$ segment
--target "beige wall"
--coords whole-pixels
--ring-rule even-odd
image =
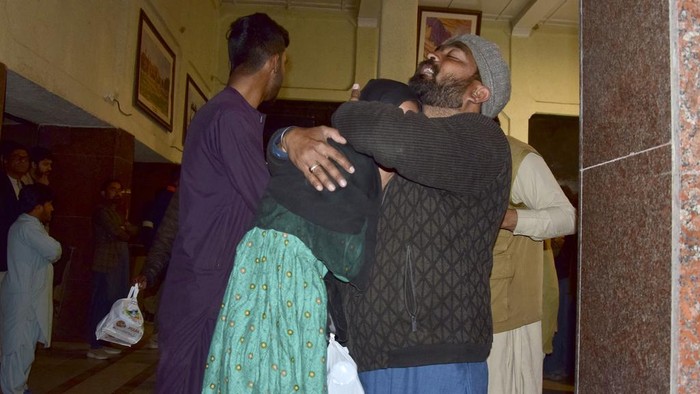
[[[180,146],[184,101],[185,74],[189,72],[206,93],[212,92],[213,83],[210,79],[217,61],[208,54],[217,53],[218,9],[214,0],[157,0],[147,1],[125,0],[47,0],[0,0],[0,58],[10,69],[115,127],[126,130],[139,140],[169,160],[180,161],[180,152],[170,145]],[[133,105],[134,73],[139,12],[141,6],[176,55],[175,98],[173,112],[173,133],[168,133]],[[123,116],[113,104],[108,103],[102,98],[108,94],[116,95],[124,111],[133,115]]]
[[[417,0],[381,0],[380,29],[355,27],[357,22],[335,13],[320,13],[302,21],[297,18],[299,12],[271,8],[267,12],[290,31],[292,43],[289,49],[292,66],[280,98],[328,101],[341,101],[347,99],[349,86],[354,81],[363,84],[369,79],[379,77],[406,81],[414,72],[416,63]],[[509,23],[482,21],[481,35],[499,45],[512,70],[512,92],[511,101],[500,116],[503,128],[508,133],[524,141],[528,139],[528,119],[535,114],[579,116],[579,45],[578,30],[573,28],[550,27],[534,30],[529,38],[511,37]],[[237,17],[255,11],[255,8],[231,7],[223,11],[232,12],[222,27]],[[226,59],[223,51],[219,58]]]
[[[378,77],[405,81],[413,75],[416,63],[417,17],[418,0],[382,0],[381,24],[378,73]]]
[[[359,19],[342,12],[286,9],[282,7],[252,7],[220,5],[218,0],[43,0],[0,0],[0,59],[10,69],[112,125],[125,130],[169,160],[180,161],[180,152],[174,147],[180,147],[184,100],[185,77],[188,72],[209,97],[223,88],[228,74],[228,62],[224,37],[229,25],[236,17],[258,11],[267,12],[290,31],[289,70],[279,98],[326,101],[344,101],[353,82],[363,83],[378,76],[406,80],[415,69],[416,6],[417,0],[363,0]],[[527,119],[534,113],[578,115],[579,94],[578,83],[578,32],[563,29],[535,30],[530,38],[511,38],[507,24],[483,21],[481,35],[498,43],[512,67],[513,95],[501,118],[506,131],[521,139],[527,140]],[[133,105],[134,69],[139,8],[144,9],[177,56],[173,132],[168,133]],[[106,94],[117,94],[123,110],[133,116],[122,116],[116,107],[102,100]],[[415,6],[406,7],[406,1]]]
[[[510,101],[499,118],[505,131],[523,141],[528,141],[528,119],[535,114],[545,114],[579,116],[579,39],[577,30],[560,28],[544,28],[533,31],[530,37],[524,38],[510,36],[508,27],[501,23],[486,23],[482,27],[482,36],[495,42],[500,46],[511,68],[512,93]]]
[[[288,61],[287,74],[279,98],[324,101],[347,101],[352,84],[356,81],[362,83],[376,76],[377,52],[377,28],[370,26],[358,26],[357,19],[347,13],[332,11],[328,12],[292,9],[277,7],[225,6],[222,11],[223,16],[219,35],[224,36],[231,22],[240,16],[262,11],[267,13],[290,32],[290,45],[288,49]],[[219,50],[219,75],[226,75],[228,71],[228,63],[225,45],[222,44]],[[378,8],[365,17],[376,21]]]

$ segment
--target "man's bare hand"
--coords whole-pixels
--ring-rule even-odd
[[[347,182],[333,162],[337,163],[349,173],[354,173],[354,168],[344,155],[329,145],[327,139],[329,138],[338,143],[345,144],[346,140],[340,134],[337,129],[325,126],[318,126],[310,128],[294,128],[285,134],[280,146],[287,152],[292,163],[297,167],[316,190],[321,191],[325,188],[330,191],[334,191],[337,185],[345,187]]]
[[[516,209],[507,209],[504,218],[500,227],[501,228],[512,232],[517,225],[518,217]]]
[[[360,95],[360,88],[359,84],[356,83],[352,85],[350,100],[348,101],[359,101]]]
[[[147,279],[145,275],[139,275],[132,279],[132,283],[139,286],[139,288],[143,290],[147,288],[148,283]]]

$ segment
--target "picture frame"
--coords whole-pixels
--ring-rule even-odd
[[[175,54],[159,33],[144,11],[140,9],[136,63],[136,68],[134,100],[136,105],[168,131],[172,133],[173,121],[175,66],[176,58]]]
[[[418,7],[418,30],[417,53],[417,64],[424,60],[427,53],[431,52],[447,39],[456,35],[467,34],[479,35],[481,24],[481,11],[426,7]]]
[[[208,101],[207,97],[199,87],[189,73],[186,75],[186,89],[185,93],[183,126],[182,137],[182,145],[184,146],[185,143],[187,130],[192,119],[197,111]]]
[[[0,62],[0,126],[2,125],[3,121],[5,105],[6,90],[7,82],[7,68],[4,63]]]

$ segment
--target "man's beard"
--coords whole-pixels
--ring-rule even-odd
[[[460,80],[453,76],[449,76],[439,83],[437,81],[437,76],[439,72],[439,66],[429,59],[420,63],[415,74],[409,80],[408,86],[420,97],[422,104],[427,105],[446,108],[461,108],[463,104],[463,96],[472,79]],[[433,78],[428,78],[421,74],[421,70],[425,64],[429,64],[433,71]]]

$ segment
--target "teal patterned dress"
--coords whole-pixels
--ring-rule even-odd
[[[326,393],[326,293],[323,277],[328,270],[296,236],[277,231],[255,228],[247,233],[238,247],[236,264],[231,274],[210,348],[210,355],[206,365],[203,392],[220,393]]]
[[[338,146],[354,164],[356,171],[352,176],[347,175],[348,184],[341,192],[318,192],[307,184],[303,176],[289,161],[269,161],[272,177],[258,209],[255,227],[246,233],[237,248],[235,262],[221,306],[205,367],[202,393],[327,393],[326,361],[327,347],[327,295],[324,277],[329,270],[341,281],[361,283],[373,254],[381,185],[376,167],[372,159],[357,153],[347,146]]]

